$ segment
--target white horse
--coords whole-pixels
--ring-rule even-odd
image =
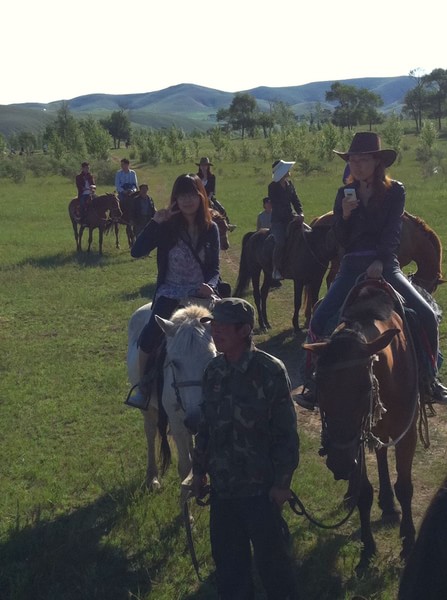
[[[157,322],[164,332],[166,339],[166,356],[163,367],[164,381],[162,396],[162,405],[167,414],[170,430],[178,451],[178,471],[182,481],[189,475],[191,467],[192,436],[184,421],[192,428],[197,424],[200,413],[201,390],[203,373],[206,365],[217,353],[211,336],[209,324],[200,323],[201,318],[210,314],[208,308],[194,304],[176,310],[170,320],[156,316]],[[160,483],[155,448],[159,415],[157,390],[153,390],[148,410],[142,411],[147,444],[147,460],[146,483],[149,489],[160,488]],[[135,311],[129,320],[128,329],[128,341],[127,364],[129,381],[134,385],[139,381],[137,342],[141,331],[151,315],[151,304],[146,304]],[[168,464],[165,458],[164,465]]]

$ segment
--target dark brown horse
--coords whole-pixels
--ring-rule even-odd
[[[131,248],[136,238],[138,224],[136,221],[136,215],[140,213],[136,210],[135,203],[138,202],[139,190],[129,194],[124,200],[120,202],[120,206],[122,213],[122,215],[119,220],[115,225],[115,234],[118,239],[118,230],[119,224],[125,225],[128,245]]]
[[[82,251],[82,236],[85,228],[89,229],[88,247],[87,251],[90,252],[93,236],[93,230],[98,228],[99,232],[99,253],[102,254],[103,238],[104,232],[108,232],[113,225],[117,223],[122,214],[119,206],[119,202],[116,196],[112,193],[108,193],[103,195],[93,197],[88,206],[86,216],[81,222],[79,215],[79,200],[76,198],[70,201],[68,208],[69,215],[72,223],[76,244],[77,251]],[[116,248],[119,248],[118,238],[116,235]]]
[[[368,478],[364,452],[366,443],[375,449],[379,476],[379,504],[384,522],[398,520],[389,473],[387,455],[388,447],[395,447],[397,479],[394,490],[402,511],[400,534],[402,541],[401,558],[407,558],[414,544],[415,534],[411,507],[413,491],[412,478],[412,467],[417,439],[416,428],[419,404],[416,354],[399,304],[391,294],[386,283],[375,280],[359,284],[351,293],[345,306],[342,322],[328,340],[302,346],[316,355],[316,390],[322,421],[322,448],[319,454],[327,456],[326,464],[336,479],[349,480],[348,498],[357,505],[360,515],[362,550],[358,571],[367,567],[376,550],[370,522],[370,514],[373,498],[373,488]]]
[[[292,322],[295,331],[299,332],[299,313],[304,285],[308,285],[312,295],[313,302],[317,301],[322,279],[327,269],[330,257],[334,255],[333,238],[330,234],[330,226],[326,227],[322,226],[312,230],[298,218],[289,224],[285,254],[285,264],[282,269],[285,278],[294,280],[294,311]],[[272,260],[274,241],[268,229],[261,229],[256,232],[249,232],[243,237],[238,277],[234,294],[238,297],[244,295],[251,280],[253,291],[253,296],[257,311],[259,327],[263,330],[270,328],[267,313],[267,298],[272,282]],[[263,273],[263,282],[260,286],[261,273]]]
[[[421,524],[415,545],[409,557],[402,574],[399,589],[398,600],[437,600],[447,598],[447,477],[432,499]]]
[[[224,251],[228,250],[230,246],[228,237],[229,229],[228,223],[224,216],[219,213],[218,211],[211,209],[211,213],[213,221],[215,222],[217,226],[219,231],[220,241],[220,250]]]

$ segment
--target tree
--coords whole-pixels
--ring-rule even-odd
[[[103,126],[109,133],[112,136],[114,144],[114,148],[120,148],[120,142],[129,139],[131,136],[131,126],[129,117],[125,113],[123,109],[112,112],[109,117],[100,121]]]
[[[447,70],[440,68],[434,69],[430,74],[422,76],[422,82],[428,90],[429,94],[427,100],[430,104],[433,100],[434,110],[434,115],[438,122],[438,130],[441,130],[441,119],[446,113],[447,85]]]
[[[87,150],[88,156],[103,160],[106,160],[109,156],[109,150],[111,142],[110,135],[98,121],[89,116],[87,119],[80,120],[79,124],[84,136]]]
[[[329,102],[339,101],[339,105],[335,108],[332,120],[334,124],[342,127],[346,127],[351,130],[356,125],[360,123],[368,122],[371,128],[372,123],[379,122],[380,118],[376,108],[383,105],[383,99],[378,95],[364,88],[358,88],[354,86],[344,85],[339,82],[335,82],[331,87],[330,91],[326,92],[326,100]]]
[[[409,74],[415,80],[415,87],[407,92],[404,99],[403,113],[414,118],[417,132],[421,131],[423,114],[424,109],[427,105],[427,91],[422,80],[422,75],[419,69],[413,69]]]
[[[71,113],[67,102],[63,102],[57,113],[55,121],[47,126],[43,137],[43,141],[48,144],[49,149],[57,158],[61,158],[65,154],[73,154],[79,156],[84,155],[86,151],[84,137],[81,129],[79,123]]]
[[[253,130],[256,125],[257,117],[257,106],[255,98],[251,95],[247,93],[236,93],[228,110],[227,117],[229,125],[233,131],[241,131],[242,138],[244,138],[246,130]],[[218,111],[219,114],[222,111]]]

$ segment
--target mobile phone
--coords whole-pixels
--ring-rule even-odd
[[[352,200],[356,200],[356,192],[354,188],[345,188],[344,191],[344,196],[349,199]]]

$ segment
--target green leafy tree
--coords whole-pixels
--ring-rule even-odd
[[[43,142],[47,144],[50,152],[58,159],[65,155],[70,155],[80,156],[85,155],[86,151],[84,136],[79,123],[72,114],[69,109],[68,103],[63,102],[56,115],[55,121],[46,127],[43,138]]]
[[[229,143],[228,136],[223,132],[221,128],[217,127],[213,127],[209,132],[209,137],[212,144],[216,152],[220,157],[227,147]],[[195,155],[198,156],[198,144],[195,148]]]
[[[131,127],[130,120],[127,114],[122,110],[112,112],[108,118],[101,120],[101,123],[106,130],[112,137],[115,149],[120,148],[121,141],[124,141],[131,138]]]
[[[292,109],[290,105],[282,101],[274,101],[271,106],[271,113],[273,118],[274,124],[279,126],[282,128],[287,128],[291,127],[295,125],[297,121],[296,116]]]
[[[376,109],[383,104],[383,99],[378,95],[366,89],[342,84],[336,81],[331,87],[330,91],[326,91],[326,100],[329,102],[338,102],[338,106],[335,107],[332,120],[334,124],[342,127],[346,127],[350,130],[358,124],[368,122],[371,129],[372,123],[379,122],[379,114]]]
[[[401,159],[401,149],[403,134],[404,134],[402,122],[397,114],[393,112],[385,121],[384,125],[381,131],[381,135],[383,139],[384,144],[388,147],[393,149],[397,152],[398,156],[399,163]]]
[[[419,132],[422,126],[423,113],[428,104],[428,93],[423,81],[420,69],[413,69],[409,74],[414,80],[416,86],[407,92],[404,98],[404,104],[402,110],[403,114],[414,119],[416,131]]]
[[[87,117],[89,118],[80,120],[79,124],[84,136],[88,156],[103,160],[108,160],[110,153],[109,151],[111,143],[111,139],[109,134],[99,122],[91,117]]]
[[[246,131],[253,132],[257,121],[257,106],[255,98],[251,94],[239,92],[235,95],[229,108],[227,109],[220,109],[217,113],[216,117],[218,121],[226,121],[230,129],[234,131],[240,131],[243,139],[244,139]]]
[[[446,115],[447,109],[447,70],[440,68],[438,68],[433,70],[430,74],[424,75],[421,80],[428,90],[427,102],[432,105],[433,109],[432,110],[434,116],[438,122],[438,130],[441,130],[442,126],[442,118]]]

